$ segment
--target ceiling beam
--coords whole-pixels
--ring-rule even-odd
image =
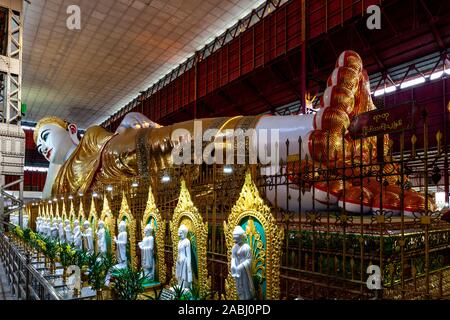
[[[436,22],[440,19],[438,17],[434,16],[433,16],[425,2],[423,0],[419,0],[419,1],[423,8],[426,14],[426,19],[438,46],[441,51],[445,51],[446,47],[438,30],[436,26]]]
[[[267,100],[267,99],[251,81],[247,79],[243,79],[242,81],[245,86],[257,97],[262,101],[271,112],[273,114],[275,114],[275,108],[271,102]]]

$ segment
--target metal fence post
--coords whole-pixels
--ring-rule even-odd
[[[30,284],[29,285],[30,280],[30,276],[29,269],[31,261],[30,254],[31,253],[27,252],[26,257],[26,263],[25,270],[26,274],[25,285],[25,294],[26,294],[25,298],[26,300],[30,300],[30,292],[29,288]]]

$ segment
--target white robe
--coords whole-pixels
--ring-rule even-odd
[[[94,244],[93,239],[92,228],[89,227],[87,230],[86,229],[82,235],[83,237],[83,244],[84,250],[85,250],[91,253],[94,252]]]
[[[42,230],[42,234],[46,237],[50,237],[50,224],[46,222],[46,223],[43,224]]]
[[[255,291],[253,283],[253,279],[251,271],[252,255],[250,246],[246,242],[242,246],[235,244],[232,249],[231,272],[232,277],[235,279],[236,287],[238,296],[240,300],[250,300],[255,298]]]
[[[103,254],[107,253],[107,249],[105,233],[105,229],[103,228],[97,230],[97,247],[98,253],[102,253]]]
[[[73,230],[74,236],[74,244],[75,248],[80,249],[82,249],[82,238],[81,233],[80,226],[76,226]]]
[[[73,244],[73,239],[74,241],[72,231],[70,225],[66,225],[65,229],[64,227],[66,242],[71,245]]]
[[[53,223],[50,229],[50,235],[52,239],[57,240],[59,237],[58,227],[56,223]]]
[[[154,256],[154,237],[152,236],[147,236],[145,237],[144,237],[143,241],[139,243],[139,246],[141,250],[141,263],[147,277],[151,279],[154,279],[154,272],[155,268],[154,263],[155,265]]]
[[[192,274],[191,251],[190,241],[187,238],[179,241],[178,246],[178,255],[176,265],[176,277],[179,286],[187,287],[191,288],[192,278],[193,280]]]
[[[124,231],[119,233],[116,243],[117,247],[117,256],[118,264],[123,265],[127,263],[127,255],[126,250],[128,239],[127,233],[128,232]]]
[[[64,227],[63,223],[60,223],[59,226],[59,239],[61,243],[65,243],[66,241],[65,236]]]

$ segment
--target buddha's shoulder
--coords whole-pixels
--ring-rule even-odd
[[[88,128],[85,133],[82,139],[84,143],[92,143],[96,145],[100,144],[101,145],[107,140],[114,135],[114,134],[108,131],[102,127],[100,126],[93,126],[89,128]]]
[[[103,134],[108,135],[113,135],[113,133],[112,133],[100,126],[96,125],[94,126],[92,126],[87,129],[84,135],[85,137],[91,135]]]

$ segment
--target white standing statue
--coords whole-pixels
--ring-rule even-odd
[[[119,232],[118,237],[114,237],[114,242],[116,243],[117,251],[117,257],[118,263],[115,268],[119,268],[119,269],[128,267],[127,266],[127,247],[128,237],[126,229],[127,226],[125,221],[121,221],[119,225]]]
[[[83,239],[83,245],[84,249],[90,253],[92,253],[94,252],[94,248],[93,233],[92,229],[90,225],[89,221],[85,221],[83,225],[83,227],[84,231],[82,235]]]
[[[104,222],[100,220],[98,224],[98,227],[96,232],[97,238],[97,247],[98,253],[105,254],[107,253],[107,247],[105,230],[104,226]]]
[[[51,236],[50,231],[50,219],[48,218],[46,218],[42,228],[42,232],[45,237],[49,237]]]
[[[185,288],[192,288],[192,279],[193,281],[192,273],[191,250],[191,246],[190,241],[187,237],[188,232],[188,228],[182,224],[179,228],[178,233],[180,240],[178,244],[178,255],[176,263],[176,278],[179,286]]]
[[[149,280],[154,280],[155,274],[155,269],[154,248],[154,244],[153,229],[149,223],[144,230],[145,236],[141,242],[139,242],[139,247],[141,251],[141,263],[144,270],[144,274]]]
[[[72,230],[70,224],[70,220],[66,219],[65,221],[65,225],[64,230],[66,242],[67,244],[72,245],[74,240],[73,237]]]
[[[237,226],[233,232],[233,237],[235,244],[232,249],[231,270],[231,275],[235,280],[237,293],[239,300],[251,300],[255,298],[255,291],[253,282],[253,278],[251,270],[252,260],[252,254],[250,246],[245,242],[246,238],[245,232],[241,226]]]
[[[57,240],[59,238],[58,225],[57,221],[55,220],[54,219],[51,225],[50,231],[50,235],[53,240]]]
[[[40,234],[41,224],[41,217],[37,217],[36,222],[36,233]]]
[[[74,244],[75,248],[81,250],[82,248],[82,240],[81,229],[79,225],[79,221],[75,219],[74,223],[73,234],[74,240]]]
[[[58,228],[59,240],[61,243],[65,243],[66,241],[65,237],[64,226],[63,222],[61,218],[59,218],[58,221]]]

